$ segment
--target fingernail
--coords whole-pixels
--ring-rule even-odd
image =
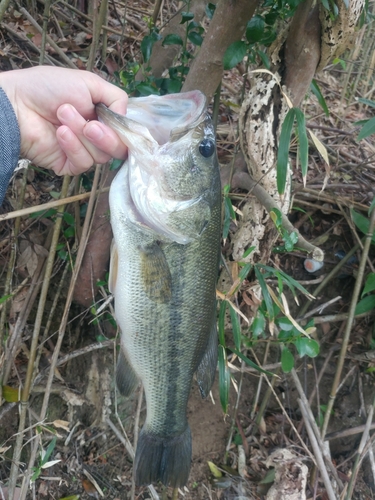
[[[104,135],[103,131],[99,125],[93,122],[87,124],[84,130],[84,135],[91,141],[97,141],[101,140]]]
[[[76,115],[76,112],[74,107],[68,104],[65,104],[59,108],[57,114],[60,121],[65,122],[69,122],[75,119]]]
[[[60,139],[64,141],[65,143],[69,143],[72,139],[73,135],[71,131],[68,127],[64,126],[63,126],[59,128],[59,135]]]

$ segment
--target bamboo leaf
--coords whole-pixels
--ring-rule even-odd
[[[291,134],[294,121],[295,117],[295,108],[293,108],[288,111],[281,128],[277,159],[277,186],[279,194],[283,194],[285,191],[286,181],[288,169],[289,154],[289,150]]]
[[[219,345],[218,353],[219,375],[219,392],[221,405],[225,415],[227,412],[229,396],[230,380],[230,374],[228,366],[226,353],[225,348],[221,345]]]
[[[273,321],[274,317],[274,312],[272,300],[270,295],[265,281],[263,276],[258,267],[259,266],[255,266],[254,268],[256,276],[259,282],[262,292],[265,303],[269,318],[269,321]]]
[[[317,80],[312,80],[310,87],[311,90],[317,98],[319,103],[323,110],[327,117],[328,116],[330,115],[329,110],[323,95],[322,94],[319,86],[316,81]]]
[[[358,142],[359,141],[375,133],[375,117],[374,117],[367,121],[367,122],[362,128],[357,138]]]
[[[271,372],[265,370],[252,361],[240,352],[238,350],[231,348],[228,349],[233,352],[235,354],[248,365],[253,368],[260,372],[269,376],[273,376],[275,375]]]
[[[306,180],[308,165],[308,140],[306,132],[305,117],[304,113],[299,109],[295,108],[295,112],[297,123],[298,130],[299,148],[299,157],[300,159],[304,186],[306,184]]]
[[[316,148],[321,155],[328,166],[330,165],[328,155],[327,150],[323,144],[311,130],[309,130],[309,133],[314,144]]]
[[[220,305],[219,314],[219,320],[218,324],[219,328],[219,341],[222,346],[225,347],[225,319],[226,313],[227,301],[223,300]]]
[[[364,98],[358,98],[358,102],[360,102],[369,106],[375,108],[375,101]]]
[[[238,316],[236,312],[232,306],[231,302],[229,302],[230,306],[230,313],[232,326],[233,336],[234,341],[235,345],[238,350],[241,348],[241,331],[240,322]]]

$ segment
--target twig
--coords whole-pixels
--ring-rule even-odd
[[[275,391],[270,381],[267,376],[264,377],[272,392],[280,408],[289,424],[296,435],[300,442],[302,447],[315,465],[316,465],[316,461],[315,461],[314,456],[310,451],[304,442],[300,434],[297,430],[295,426]],[[259,359],[258,359],[254,352],[254,356],[258,365],[261,366]],[[274,379],[276,376],[271,377]]]
[[[362,455],[365,447],[366,442],[369,437],[369,432],[374,412],[375,404],[375,396],[369,411],[364,431],[358,448],[349,483],[346,498],[346,500],[350,500],[351,499],[356,480],[358,474],[361,461],[365,455]]]
[[[112,430],[121,443],[123,443],[131,458],[134,460],[135,455],[134,450],[129,440],[125,434],[126,438],[119,432],[117,428],[109,418],[106,418],[106,422],[108,425]],[[151,495],[154,500],[160,500],[159,496],[156,491],[153,485],[149,485],[148,488]]]
[[[328,323],[346,321],[348,318],[349,314],[347,313],[339,313],[341,314],[332,315],[320,316],[314,317],[314,324],[317,324]],[[368,311],[368,312],[355,315],[354,318],[357,319],[366,317],[370,317],[374,315],[375,311]]]
[[[303,407],[303,414],[306,427],[308,426],[313,434],[314,438],[319,450],[320,457],[324,459],[325,463],[329,468],[337,483],[341,490],[343,489],[343,485],[332,462],[329,454],[320,436],[320,432],[315,420],[304,391],[295,369],[293,369],[291,373],[300,398],[298,401],[300,408]],[[316,450],[314,449],[315,456],[316,456],[319,468],[320,468],[320,464],[318,458],[316,454]],[[311,439],[310,432],[308,431],[310,439]]]
[[[56,364],[56,367],[60,366],[64,364],[65,364],[72,359],[88,353],[89,352],[107,347],[112,347],[115,341],[113,340],[107,340],[105,341],[92,344],[91,344],[83,348],[75,350],[75,351],[64,356],[59,359]]]
[[[333,433],[328,433],[325,438],[327,440],[332,440],[340,438],[340,439],[343,438],[362,433],[365,429],[367,424],[363,424],[363,425],[358,426],[339,431],[331,432]],[[369,428],[369,430],[374,430],[375,428],[375,423],[372,423]]]
[[[336,266],[330,271],[325,278],[320,284],[313,292],[314,297],[317,297],[318,295],[336,275],[352,256],[355,254],[359,247],[359,245],[357,245],[351,249],[340,262],[338,262]],[[300,310],[298,314],[299,318],[305,314],[311,303],[310,301],[306,301],[304,305]]]
[[[326,467],[317,441],[314,433],[311,427],[307,412],[301,400],[302,399],[298,399],[298,403],[303,417],[305,422],[305,424],[314,453],[326,490],[328,496],[330,500],[337,500],[337,498],[330,481]]]
[[[282,213],[282,225],[288,232],[296,232],[298,236],[298,240],[297,245],[311,255],[316,261],[324,261],[324,252],[319,248],[305,240],[299,232],[289,221],[285,214],[283,214],[275,201],[259,183],[252,179],[248,173],[244,172],[239,172],[234,175],[232,185],[243,188],[254,194],[258,200],[264,207],[267,211],[269,213],[276,208]]]
[[[133,441],[134,449],[138,448],[137,447],[139,428],[139,422],[143,397],[143,385],[141,384],[139,391],[138,397],[137,408],[134,424],[134,436]],[[135,500],[135,486],[136,488],[134,477],[132,478],[131,499],[131,500]]]
[[[62,217],[57,217],[54,228],[50,250],[45,270],[43,283],[38,305],[30,350],[30,356],[28,362],[24,386],[21,393],[21,399],[18,434],[15,445],[9,483],[9,497],[13,499],[18,473],[18,465],[20,458],[27,412],[35,360],[37,351],[40,328],[41,328],[47,294],[52,273],[57,244],[59,239],[62,222]],[[62,198],[67,194],[70,177],[65,175],[61,191]],[[59,213],[64,212],[64,204],[59,209]]]
[[[66,199],[62,199],[56,200],[43,204],[18,210],[4,214],[0,214],[0,221],[7,220],[28,215],[34,213],[39,212],[43,212],[49,210],[50,208],[54,208],[58,207],[62,205],[68,204],[88,198],[92,195],[93,191],[89,191],[91,192],[82,193],[78,195],[67,197]],[[102,193],[110,191],[108,187],[96,191],[93,195],[97,196]]]
[[[69,59],[63,51],[52,39],[52,38],[47,35],[46,36],[46,40],[57,53],[65,63],[67,66],[73,69],[78,69],[76,65]],[[30,14],[29,14],[25,8],[21,7],[19,10],[28,20],[36,29],[39,33],[43,35],[43,30]]]
[[[327,307],[333,304],[342,298],[341,296],[338,296],[328,301],[323,304],[321,304],[315,308],[310,311],[302,317],[299,317],[298,320],[303,320],[308,318],[312,316],[317,312],[320,313]]]
[[[47,380],[45,393],[39,418],[44,419],[47,412],[50,394],[57,362],[65,332],[68,320],[68,316],[75,286],[86,246],[90,224],[90,220],[92,215],[94,205],[95,195],[97,188],[99,179],[100,167],[96,166],[91,195],[89,200],[84,224],[82,232],[82,238],[78,249],[75,263],[68,291],[64,309],[60,324],[57,340],[51,360],[49,375]],[[38,438],[34,443],[31,455],[30,461],[36,457],[37,449],[40,437],[38,434]],[[26,473],[26,479],[25,484],[28,484],[32,470],[29,468]],[[22,493],[21,500],[24,500],[28,489],[23,488]]]
[[[370,217],[369,229],[365,239],[363,251],[358,270],[358,273],[349,310],[349,315],[342,341],[342,345],[334,380],[331,391],[330,397],[328,401],[325,417],[322,429],[322,438],[324,439],[327,430],[331,412],[332,410],[336,395],[337,388],[339,384],[340,380],[351,333],[355,315],[355,310],[362,285],[367,258],[371,243],[375,225],[375,210],[373,210]]]

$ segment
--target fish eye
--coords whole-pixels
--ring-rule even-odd
[[[212,156],[215,150],[215,144],[213,140],[209,139],[203,139],[200,144],[199,147],[199,151],[202,156],[206,158],[208,158]]]

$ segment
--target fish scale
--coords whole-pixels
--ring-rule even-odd
[[[135,484],[141,485],[159,481],[174,487],[186,485],[189,475],[191,459],[191,436],[187,418],[187,404],[195,371],[202,396],[207,396],[213,381],[217,360],[217,345],[215,291],[220,253],[221,192],[216,151],[212,151],[213,130],[205,111],[205,100],[202,94],[196,91],[180,95],[135,99],[134,110],[130,102],[130,120],[111,113],[100,104],[98,108],[99,118],[116,131],[129,147],[129,159],[123,165],[111,185],[110,194],[111,221],[115,243],[111,256],[110,288],[115,298],[115,314],[122,333],[120,354],[117,369],[117,383],[121,393],[128,396],[141,380],[144,388],[147,408],[146,420],[139,436],[134,467]],[[158,143],[152,136],[153,112],[158,119]],[[174,129],[169,129],[163,121],[163,117],[172,118]],[[144,120],[148,128],[142,130],[142,113],[148,115]],[[139,186],[145,199],[137,200]],[[163,206],[163,196],[170,201]],[[173,135],[178,127],[178,136]]]

